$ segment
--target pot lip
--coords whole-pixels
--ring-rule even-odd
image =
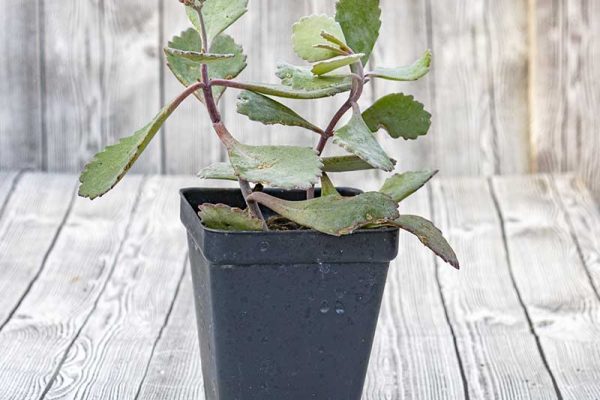
[[[396,227],[384,227],[376,229],[358,229],[348,235],[335,236],[326,234],[313,229],[293,230],[284,231],[282,230],[258,231],[230,231],[214,229],[206,227],[201,221],[197,211],[190,202],[186,195],[195,191],[208,191],[212,192],[227,191],[239,191],[239,189],[231,188],[214,188],[188,187],[179,190],[181,199],[194,211],[201,229],[214,235],[229,236],[229,235],[242,236],[289,236],[310,234],[315,235],[323,235],[332,238],[339,238],[357,235],[370,235],[395,232],[400,230]],[[354,191],[358,193],[363,193],[358,189],[347,187],[337,187],[338,190]]]

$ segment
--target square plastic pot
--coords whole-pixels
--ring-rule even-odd
[[[364,230],[340,238],[326,235],[311,230],[272,232],[225,232],[208,229],[202,225],[197,213],[199,204],[220,203],[243,208],[245,203],[239,190],[227,189],[183,189],[181,193],[181,219],[187,229],[205,389],[207,400],[357,400],[361,397],[390,261],[396,257],[398,250],[398,229]],[[299,191],[265,190],[270,194],[290,200],[303,200],[306,193]],[[351,189],[339,189],[343,195],[357,195],[359,191]]]

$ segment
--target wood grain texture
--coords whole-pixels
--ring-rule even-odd
[[[204,399],[204,391],[194,307],[191,275],[187,269],[168,322],[158,342],[151,361],[148,366],[148,372],[140,390],[138,398],[146,400],[162,400],[166,399],[173,400]]]
[[[213,163],[225,160],[225,152],[220,141],[212,129],[212,125],[205,106],[194,97],[189,97],[168,120],[163,130],[165,170],[166,174],[196,174],[200,169]],[[163,29],[164,35],[162,39],[161,48],[166,47],[171,38],[183,31],[191,27],[182,4],[176,1],[163,1]],[[161,66],[164,76],[164,84],[165,101],[169,101],[183,91],[184,87],[174,76],[165,64],[164,56],[161,50]]]
[[[560,196],[563,208],[566,212],[571,231],[577,244],[580,255],[584,261],[590,279],[594,284],[597,294],[600,293],[600,219],[598,203],[595,202],[590,192],[584,184],[582,180],[571,175],[564,176],[553,176],[553,183]]]
[[[592,286],[572,236],[565,212],[561,209],[560,200],[547,177],[515,177],[511,178],[494,178],[493,185],[495,195],[499,202],[505,229],[505,233],[510,262],[516,283],[559,389],[564,399],[591,399],[600,397],[600,339],[600,301]]]
[[[531,333],[529,324],[513,284],[503,245],[501,223],[486,181],[480,178],[465,178],[434,181],[435,221],[459,255],[463,265],[459,273],[445,265],[440,265],[439,278],[451,322],[455,331],[469,389],[470,399],[557,399],[550,375],[536,346],[536,339]]]
[[[0,399],[39,399],[53,379],[57,369],[63,362],[67,351],[80,330],[96,307],[96,303],[112,272],[130,223],[132,211],[140,190],[142,179],[138,177],[127,178],[112,194],[93,202],[86,199],[77,198],[70,215],[46,261],[44,269],[29,292],[0,334],[0,380],[2,384]]]
[[[131,135],[150,121],[160,108],[159,61],[158,27],[159,23],[158,0],[150,1],[139,0],[129,1],[107,0],[103,1],[54,0],[45,2],[44,24],[44,62],[46,82],[44,98],[48,169],[52,171],[78,171],[97,152],[107,145],[115,143],[121,137]],[[138,171],[160,172],[160,140],[155,140],[147,149],[134,168]]]
[[[430,28],[432,32],[431,40],[434,57],[433,75],[429,79],[434,79],[433,110],[435,120],[432,130],[434,159],[445,175],[488,175],[502,173],[518,173],[527,171],[528,157],[527,134],[528,118],[527,107],[527,3],[519,0],[441,1],[428,0],[431,17]]]
[[[75,180],[73,176],[59,175],[46,175],[35,173],[22,176],[9,199],[0,218],[0,288],[0,328],[4,325],[29,289],[32,282],[44,267],[47,255],[54,245],[54,241],[62,226],[66,215],[70,209],[75,192]]]
[[[600,27],[597,22],[600,17],[600,5],[597,1],[577,0],[558,0],[554,1],[534,1],[532,12],[532,46],[531,50],[532,78],[532,138],[536,170],[557,172],[576,171],[590,187],[596,198],[600,198],[600,136],[600,123],[597,116],[597,110],[600,104],[600,94],[598,82],[600,81]]]
[[[14,187],[16,184],[20,176],[17,172],[0,172],[0,218],[2,218],[2,214],[5,207],[6,207],[7,203],[13,192]]]
[[[167,180],[154,176],[146,182],[134,215],[132,224],[116,263],[117,267],[111,276],[105,289],[99,298],[94,312],[70,348],[65,361],[45,398],[50,399],[78,399],[103,398],[134,399],[144,377],[146,366],[153,352],[155,343],[170,312],[176,290],[179,285],[187,258],[187,246],[184,230],[179,220],[179,189],[190,185],[192,178],[174,178]]]
[[[0,5],[0,73],[0,169],[23,168],[41,169],[43,165],[42,156],[42,81],[40,45],[41,27],[39,16],[42,12],[40,0],[25,0],[21,1],[1,0]]]
[[[435,262],[430,252],[423,248],[420,242],[409,233],[401,233],[399,257],[391,264],[363,397],[370,400],[393,399],[462,399],[464,391],[458,362],[451,332],[446,318],[435,275]],[[429,217],[430,211],[427,189],[417,193],[402,203],[402,213],[415,214]]]

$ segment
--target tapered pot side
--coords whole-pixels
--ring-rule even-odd
[[[204,228],[197,213],[198,205],[205,203],[221,203],[236,207],[244,207],[244,200],[239,189],[183,189],[181,193],[181,219],[187,229],[205,389],[207,400],[360,400],[390,261],[396,257],[398,250],[398,229],[364,230],[339,238],[309,230],[270,232],[223,232]],[[294,191],[266,190],[269,194],[290,200],[301,200],[306,192]],[[343,195],[354,195],[361,192],[351,189],[339,189]]]

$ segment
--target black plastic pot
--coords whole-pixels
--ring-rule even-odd
[[[234,233],[210,230],[203,226],[197,214],[198,206],[203,203],[220,203],[243,208],[244,202],[239,190],[215,189],[184,189],[182,193],[181,220],[187,228],[205,388],[207,400],[360,400],[389,265],[398,253],[398,233],[397,229],[366,230],[338,238],[311,231],[261,232],[244,232]],[[304,199],[305,192],[266,190],[272,195],[292,200]],[[340,188],[343,195],[356,195],[359,191]]]

